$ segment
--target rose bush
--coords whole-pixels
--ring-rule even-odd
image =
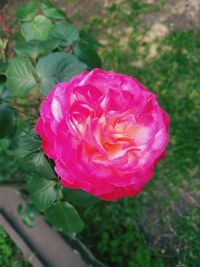
[[[126,196],[134,196],[138,194],[153,175],[154,168],[157,162],[163,157],[168,141],[169,118],[166,112],[159,106],[155,95],[149,91],[138,81],[134,78],[109,71],[104,71],[100,69],[95,69],[76,76],[69,82],[64,82],[57,84],[43,102],[40,111],[40,117],[36,125],[35,129],[42,139],[42,147],[46,155],[55,162],[55,170],[58,175],[63,186],[69,188],[81,189],[104,200],[114,200]]]

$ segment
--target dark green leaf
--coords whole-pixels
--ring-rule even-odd
[[[78,213],[74,207],[68,203],[66,202],[59,202],[61,203],[56,203],[51,206],[45,213],[48,222],[53,225],[61,231],[67,234],[71,234],[78,233],[83,229],[84,225]]]
[[[45,177],[49,179],[57,177],[56,176],[56,174],[54,172],[52,167],[50,163],[43,153],[44,152],[40,152],[38,153],[33,155],[33,159],[32,161],[34,164],[36,168],[36,170],[40,175]]]
[[[0,104],[0,138],[4,138],[5,137],[10,136],[15,132],[16,126],[16,114],[12,107],[6,104]]]
[[[63,195],[65,199],[66,200],[70,202],[71,204],[81,206],[87,207],[96,203],[100,201],[99,200],[98,198],[91,195],[81,190],[72,189],[64,188],[63,189]]]
[[[18,55],[28,57],[35,59],[36,58],[40,55],[51,51],[55,49],[58,45],[60,43],[56,40],[50,39],[51,40],[40,41],[36,40],[28,41],[29,42],[23,41],[17,42],[14,48],[15,51]]]
[[[51,19],[66,19],[66,15],[65,12],[64,12],[56,7],[55,5],[47,1],[44,1],[41,5],[41,9],[46,16]]]
[[[32,19],[36,14],[39,8],[39,4],[36,2],[30,2],[28,3],[23,5],[19,8],[17,10],[16,14],[17,18],[23,21],[28,21]]]
[[[93,46],[95,49],[98,49],[101,45],[98,41],[93,38],[93,36],[89,35],[91,34],[83,30],[81,30],[79,34],[81,39],[86,42]]]
[[[17,207],[18,212],[22,220],[22,222],[26,225],[31,228],[33,227],[35,223],[34,220],[37,213],[37,211],[35,207],[33,205],[29,204],[27,205],[23,204],[19,204]]]
[[[76,45],[74,49],[74,54],[83,62],[87,64],[87,65],[90,69],[94,68],[98,68],[101,67],[101,60],[97,53],[96,49],[94,47],[87,43],[80,43]]]
[[[57,39],[64,41],[69,45],[78,40],[79,38],[79,31],[70,23],[64,23],[58,22],[55,26],[51,33],[51,37]]]
[[[33,20],[33,21],[26,23],[22,24],[21,28],[21,32],[26,41],[35,40],[45,40],[48,38],[49,34],[49,33],[53,27],[53,25],[51,21],[49,19],[42,15],[37,15]]]
[[[54,202],[56,199],[57,193],[55,188],[56,184],[55,182],[50,180],[44,179],[40,177],[32,177],[28,183],[27,188],[30,198],[34,204],[38,209],[43,211],[50,207]]]
[[[48,94],[53,87],[53,86],[59,82],[65,81],[69,81],[73,76],[78,74],[82,72],[87,68],[85,64],[81,63],[76,57],[71,54],[69,54],[62,52],[58,52],[56,53],[52,53],[47,56],[40,59],[36,66],[36,72],[41,81],[40,84],[40,89],[43,94]]]
[[[20,57],[13,59],[9,64],[7,71],[7,85],[9,89],[12,96],[23,97],[25,97],[36,84],[36,81],[34,75],[34,71],[33,67],[31,63],[28,59]]]

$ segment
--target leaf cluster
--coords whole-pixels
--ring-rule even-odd
[[[35,208],[44,214],[48,222],[64,233],[76,234],[82,230],[84,225],[74,205],[86,207],[97,202],[97,199],[80,190],[63,189],[59,182],[59,178],[54,170],[54,162],[45,156],[41,149],[41,141],[37,135],[31,129],[37,118],[34,117],[35,110],[39,110],[39,106],[43,97],[47,95],[58,82],[68,82],[73,76],[90,69],[101,66],[101,61],[96,50],[97,46],[97,42],[90,36],[86,33],[76,28],[68,18],[63,10],[60,9],[55,5],[47,1],[31,1],[21,6],[16,12],[17,23],[19,27],[16,40],[11,37],[7,39],[3,36],[0,40],[0,138],[10,138],[14,148],[14,156],[19,159],[19,164],[27,174],[25,180],[25,188],[34,207],[31,204],[26,207],[22,205],[18,206],[18,211],[24,223],[31,227],[34,225]],[[27,112],[31,113],[28,118]],[[30,116],[33,120],[29,120]],[[22,125],[25,125],[22,130]]]

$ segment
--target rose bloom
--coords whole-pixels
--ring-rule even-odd
[[[168,141],[169,118],[166,112],[159,106],[155,95],[149,91],[138,81],[135,78],[105,70],[95,69],[89,72],[85,72],[72,78],[70,82],[64,82],[57,84],[43,102],[40,111],[40,117],[36,125],[35,129],[42,140],[42,147],[46,155],[55,162],[55,171],[60,178],[60,182],[64,187],[76,189],[81,189],[104,200],[114,200],[126,196],[134,196],[138,194],[153,175],[154,168],[157,162],[163,157]]]

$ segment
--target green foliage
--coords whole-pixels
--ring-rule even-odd
[[[21,32],[26,41],[35,40],[45,40],[48,38],[49,34],[53,27],[53,25],[51,21],[49,19],[42,15],[38,15],[30,22],[29,22],[22,24],[21,28]]]
[[[23,133],[18,138],[18,144],[15,152],[21,160],[20,161],[25,167],[26,172],[28,172],[28,180],[26,188],[29,194],[30,199],[37,209],[45,213],[46,217],[51,224],[60,229],[65,233],[77,233],[81,231],[83,227],[83,223],[74,207],[67,202],[68,201],[76,205],[81,201],[85,201],[85,205],[89,205],[95,203],[95,199],[84,192],[77,192],[77,199],[75,202],[75,192],[69,193],[66,198],[66,192],[61,190],[61,187],[59,183],[58,178],[53,169],[53,162],[51,161],[42,153],[40,148],[41,142],[38,136],[34,132],[30,132],[29,135]],[[23,221],[23,222],[30,227],[33,225],[34,209],[32,211],[32,206],[25,207],[21,206],[17,208]],[[56,210],[58,206],[58,212]]]
[[[4,65],[0,65],[0,69],[1,75],[7,76],[7,85],[12,97],[26,97],[30,94],[38,90],[39,90],[46,96],[57,82],[67,81],[77,74],[87,69],[100,66],[101,62],[96,50],[95,42],[87,36],[87,40],[92,40],[90,46],[90,41],[84,42],[80,39],[86,37],[82,32],[80,35],[78,29],[69,22],[64,12],[48,1],[40,3],[36,2],[30,2],[24,5],[17,10],[17,17],[21,22],[21,31],[22,35],[25,40],[20,40],[14,45],[14,50],[18,56],[13,59],[9,62],[7,71],[1,71]]]
[[[41,146],[41,140],[34,130],[33,130],[29,132],[30,133],[24,131],[20,132],[20,133],[17,137],[17,143],[15,149],[15,153],[18,159],[23,159],[26,157],[34,154],[40,152]]]
[[[28,3],[24,5],[23,5],[17,10],[16,15],[19,20],[24,21],[28,21],[33,19],[37,12],[39,8],[39,6],[37,2],[32,2],[32,1]]]
[[[70,45],[79,39],[79,32],[71,23],[67,23],[57,22],[55,25],[54,29],[51,32],[50,36],[51,38],[60,40],[60,42],[64,41],[67,43],[63,46],[67,46]]]
[[[149,248],[144,235],[138,224],[142,218],[143,214],[141,207],[145,203],[141,203],[139,200],[130,198],[125,198],[112,203],[99,202],[99,204],[83,211],[83,215],[85,219],[86,223],[85,229],[83,233],[81,233],[82,240],[96,253],[94,254],[109,266],[148,267],[156,266],[163,267],[165,266],[163,262],[161,253],[159,253]]]
[[[101,66],[101,61],[99,56],[98,55],[96,50],[91,44],[83,42],[84,43],[79,43],[75,46],[74,51],[74,55],[75,55],[91,69],[96,68],[100,68]]]
[[[0,102],[0,130],[1,128],[0,134],[0,138],[4,138],[10,136],[15,132],[16,126],[16,114],[12,107],[6,104],[1,104]]]
[[[20,56],[23,56],[29,58],[35,59],[41,55],[45,54],[55,49],[59,44],[59,43],[57,40],[50,39],[43,41],[33,40],[28,42],[24,41],[21,41],[17,42],[14,49],[16,53]]]
[[[7,86],[12,96],[23,97],[27,95],[33,87],[37,84],[36,80],[34,76],[34,69],[32,64],[28,59],[21,57],[16,57],[16,58],[12,60],[9,64],[7,71]]]
[[[36,66],[36,72],[40,80],[40,89],[43,94],[48,94],[55,84],[59,82],[60,81],[69,81],[73,76],[82,72],[86,69],[87,66],[79,61],[76,57],[71,54],[69,54],[62,52],[55,52],[57,53],[52,53],[45,57],[41,58],[38,62]]]
[[[1,165],[0,172],[0,183],[8,180],[12,178],[13,179],[17,178],[16,177],[15,173],[17,172],[18,168],[18,166],[12,152],[11,153],[10,144],[10,140],[8,139],[0,139],[0,167]]]
[[[33,227],[35,223],[34,220],[35,216],[37,213],[37,209],[31,204],[26,205],[24,204],[19,204],[17,207],[18,212],[22,220],[22,222],[26,225],[31,228]]]
[[[41,141],[32,129],[38,118],[38,113],[43,95],[47,95],[56,83],[70,80],[74,76],[92,67],[100,66],[100,59],[97,54],[95,45],[89,45],[90,41],[85,42],[82,38],[83,34],[79,34],[79,30],[68,20],[66,14],[55,5],[47,1],[36,2],[32,1],[23,5],[17,10],[16,15],[20,27],[15,29],[17,33],[10,39],[1,39],[0,46],[1,59],[0,66],[0,83],[2,84],[0,88],[0,138],[10,137],[14,132],[17,123],[18,128],[16,133],[10,140],[0,143],[0,151],[3,156],[2,161],[5,162],[0,175],[1,184],[11,182],[9,166],[11,166],[14,173],[12,177],[17,185],[21,185],[28,191],[30,199],[38,210],[44,212],[50,222],[66,233],[76,233],[82,230],[83,224],[76,210],[67,201],[78,205],[85,200],[85,206],[96,202],[93,198],[82,192],[77,192],[77,201],[75,201],[76,195],[74,192],[66,197],[63,193],[60,187],[59,178],[54,171],[54,162],[46,157],[41,150]],[[18,210],[23,222],[30,227],[33,227],[34,209],[32,206],[23,207],[25,206],[19,205]],[[14,54],[7,56],[13,46],[14,48]],[[10,164],[13,158],[16,160]],[[56,213],[57,219],[53,218]],[[16,121],[16,114],[19,116]],[[93,60],[89,59],[93,56]]]
[[[9,237],[1,226],[0,227],[0,266],[9,267],[30,267],[30,264],[24,262],[23,257],[20,251],[15,245]]]
[[[35,170],[39,175],[43,176],[48,179],[58,178],[54,171],[52,167],[51,162],[43,153],[44,152],[40,152],[32,155],[32,159],[31,161],[34,165]]]
[[[81,219],[76,210],[73,206],[66,202],[58,202],[53,205],[46,211],[46,215],[47,221],[56,227],[61,231],[65,233],[69,233],[73,234],[78,233],[83,230],[84,225]]]
[[[93,205],[99,202],[99,199],[81,190],[77,190],[73,189],[63,188],[63,195],[65,200],[70,202],[71,204],[84,207],[90,207],[88,206]]]
[[[34,204],[39,210],[44,211],[52,205],[55,201],[57,197],[57,193],[55,188],[56,184],[56,182],[54,181],[50,181],[46,179],[44,179],[40,177],[34,177],[30,179],[27,185],[27,189],[29,193],[29,196],[31,200]]]
[[[41,9],[48,18],[53,19],[66,19],[66,15],[65,12],[64,12],[58,8],[57,7],[57,6],[47,1],[42,1],[41,5]]]

